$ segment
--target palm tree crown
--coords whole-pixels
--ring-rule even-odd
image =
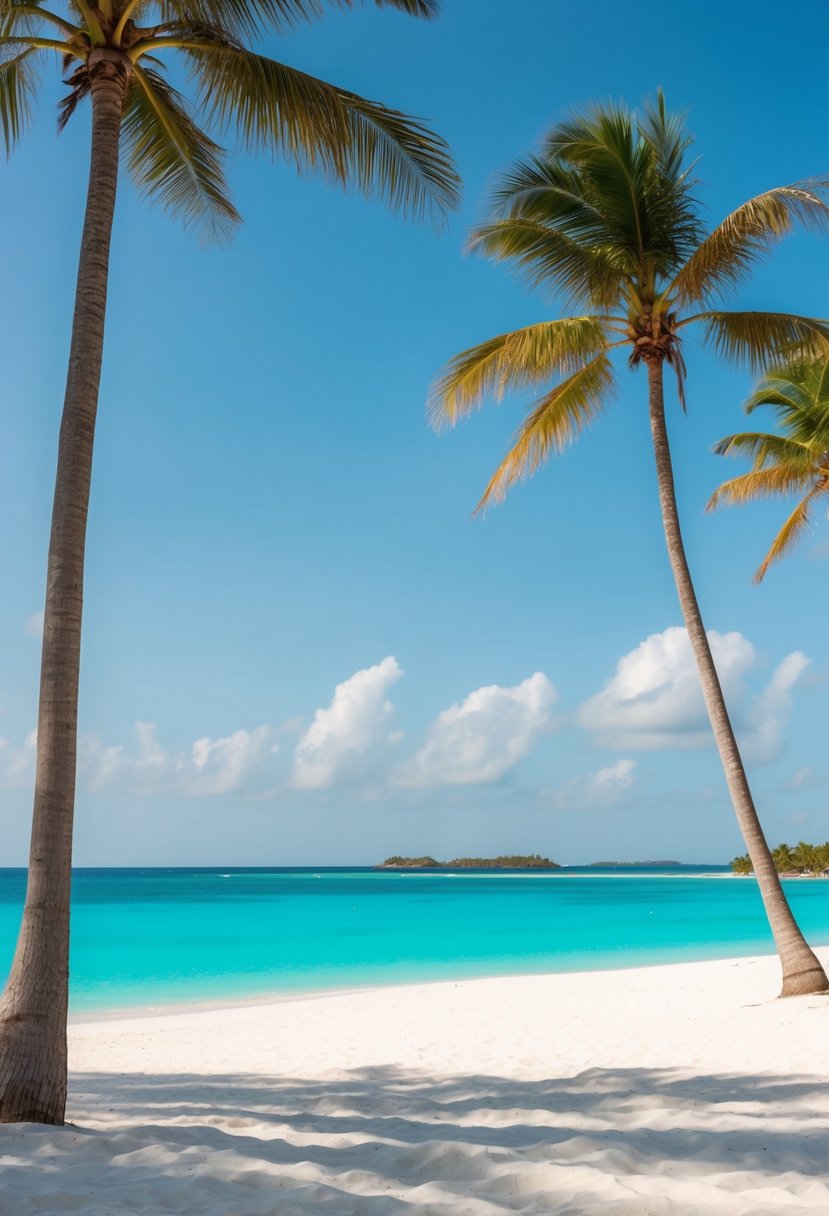
[[[228,193],[220,138],[232,130],[246,148],[274,148],[297,164],[379,196],[398,211],[437,218],[457,203],[458,180],[446,145],[424,123],[250,50],[249,41],[322,16],[324,0],[97,0],[67,0],[54,12],[40,4],[0,0],[0,130],[8,153],[26,128],[44,59],[58,54],[70,90],[60,106],[59,126],[63,126],[89,91],[96,72],[117,73],[123,82],[122,146],[131,175],[142,192],[214,236],[226,236],[240,219]],[[429,19],[437,14],[440,0],[374,0],[375,4]],[[171,54],[181,57],[194,90],[192,100],[171,85],[166,72]],[[362,0],[330,0],[331,7],[357,7]]]
[[[827,348],[829,323],[786,313],[723,311],[718,302],[796,222],[829,232],[829,210],[822,196],[822,182],[778,187],[743,204],[709,234],[704,229],[685,155],[691,142],[679,118],[667,114],[662,96],[639,117],[619,106],[600,106],[556,126],[545,139],[540,154],[520,160],[502,176],[493,194],[492,218],[474,231],[468,247],[514,266],[533,287],[545,287],[567,307],[585,310],[584,314],[543,322],[493,338],[456,356],[434,386],[429,410],[436,426],[451,425],[483,403],[487,395],[536,386],[560,377],[533,405],[516,436],[516,442],[492,477],[479,506],[502,499],[510,487],[564,448],[608,406],[616,387],[611,352],[626,348],[632,367],[654,358],[673,367],[684,406],[683,330],[690,324],[701,325],[705,341],[725,359],[761,367],[773,353],[795,345],[810,352]]]
[[[811,508],[819,497],[829,495],[829,356],[810,360],[796,359],[774,369],[761,380],[748,399],[745,411],[750,412],[760,406],[770,406],[776,415],[778,432],[744,432],[727,436],[714,447],[719,454],[745,454],[753,459],[753,470],[722,484],[711,497],[707,508],[753,501],[763,497],[798,495],[799,501],[779,531],[754,577],[757,582],[761,581],[771,565],[789,551],[808,526]]]

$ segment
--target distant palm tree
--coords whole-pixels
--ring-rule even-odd
[[[446,145],[421,122],[252,51],[249,40],[321,16],[322,0],[67,0],[56,14],[39,4],[0,0],[0,130],[10,151],[28,120],[43,60],[55,56],[67,74],[68,94],[60,106],[60,127],[87,96],[92,110],[91,164],[60,442],[48,567],[37,742],[37,766],[28,890],[18,945],[0,1008],[0,1121],[63,1122],[66,1096],[66,1032],[70,875],[76,756],[78,679],[86,522],[104,332],[110,241],[121,153],[141,192],[215,237],[227,236],[239,220],[223,174],[224,151],[212,136],[233,131],[245,148],[277,150],[295,164],[380,197],[398,211],[439,216],[456,202],[458,182]],[[426,19],[437,14],[439,0],[374,0]],[[192,98],[183,95],[167,79],[165,58],[178,58],[193,86]],[[331,0],[332,7],[354,7],[358,0]]]
[[[732,860],[730,864],[733,872],[738,875],[745,876],[753,873],[753,866],[749,855],[745,854],[737,857]]]
[[[726,482],[712,494],[707,509],[752,501],[765,497],[798,495],[799,501],[779,531],[754,577],[760,583],[771,565],[789,551],[808,526],[810,510],[818,499],[829,497],[829,355],[809,360],[797,359],[771,371],[755,388],[746,405],[746,413],[760,406],[771,406],[777,415],[778,432],[743,432],[726,437],[714,447],[719,454],[745,454],[753,458],[753,470]]]
[[[494,192],[493,219],[474,230],[469,247],[516,266],[532,286],[543,288],[585,312],[504,333],[456,356],[434,386],[430,412],[436,425],[453,424],[480,406],[488,394],[545,385],[518,432],[515,442],[488,484],[478,509],[503,498],[509,489],[567,447],[610,403],[615,385],[611,352],[627,350],[629,367],[646,366],[650,423],[664,530],[682,611],[701,679],[706,704],[734,807],[758,880],[783,967],[783,995],[827,990],[829,980],[794,922],[759,822],[696,598],[681,536],[664,408],[663,371],[666,364],[675,372],[680,403],[685,404],[683,342],[686,326],[698,325],[708,345],[725,360],[762,365],[793,344],[813,353],[829,351],[829,323],[783,313],[723,311],[716,297],[743,280],[750,268],[797,221],[821,230],[829,229],[829,210],[815,188],[803,184],[776,188],[743,204],[710,233],[704,231],[684,156],[691,141],[681,120],[666,113],[662,96],[639,117],[620,106],[599,106],[559,124],[547,135],[540,154],[522,159],[503,175]]]
[[[795,866],[791,847],[785,843],[780,843],[772,852],[772,856],[778,872],[792,870]]]
[[[815,873],[819,870],[819,851],[816,846],[801,840],[792,851],[792,860],[795,868],[802,872]]]

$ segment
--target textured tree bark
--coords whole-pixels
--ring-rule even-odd
[[[782,966],[782,996],[810,994],[829,991],[829,980],[816,957],[806,942],[794,918],[786,898],[756,811],[742,760],[727,709],[694,589],[681,534],[664,408],[663,365],[659,358],[648,361],[649,412],[663,524],[670,559],[682,612],[701,680],[707,710],[740,829],[751,859]]]
[[[28,882],[22,922],[12,966],[0,1006],[0,1122],[27,1121],[56,1124],[64,1122],[67,1084],[66,1026],[68,994],[69,913],[76,760],[77,714],[85,543],[94,436],[103,347],[110,243],[117,186],[121,114],[126,75],[122,63],[103,60],[91,67],[92,133],[90,176],[80,254],[66,390],[61,426],[48,562],[37,742],[37,762]]]

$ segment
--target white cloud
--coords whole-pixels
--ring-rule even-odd
[[[554,687],[543,673],[537,673],[512,688],[493,685],[479,688],[468,695],[463,702],[442,711],[427,733],[426,741],[414,757],[403,766],[397,778],[398,784],[415,787],[493,783],[501,779],[529,752],[550,721],[550,708],[557,698]]]
[[[33,782],[36,756],[37,731],[33,730],[28,733],[22,746],[16,748],[6,738],[0,738],[0,788],[13,789],[27,786]]]
[[[44,612],[40,611],[27,617],[24,623],[24,630],[27,635],[34,638],[41,639],[43,634],[44,618]]]
[[[197,739],[188,751],[166,753],[157,738],[156,725],[139,721],[136,725],[137,747],[135,754],[128,753],[122,745],[106,747],[96,735],[84,736],[79,743],[79,775],[90,790],[99,791],[116,787],[121,791],[137,793],[173,793],[185,796],[214,796],[248,791],[260,785],[267,775],[269,757],[278,751],[270,727],[261,726],[251,731],[240,729],[225,737]]]
[[[553,794],[553,803],[557,808],[567,810],[583,810],[604,809],[614,805],[629,791],[635,786],[636,780],[634,776],[635,763],[631,758],[621,759],[609,766],[604,767],[584,778],[575,778],[567,782]]]
[[[618,661],[615,674],[601,691],[582,704],[577,715],[578,723],[597,735],[601,745],[621,750],[696,749],[713,744],[692,649],[684,628],[672,627],[651,636]],[[737,631],[723,634],[711,630],[708,635],[713,655],[737,733],[746,749],[758,759],[775,759],[792,706],[791,691],[810,661],[800,652],[791,653],[779,664],[765,690],[753,695],[746,686],[745,677],[760,665],[753,644]]]
[[[321,789],[340,783],[350,783],[368,776],[381,766],[389,748],[397,740],[389,728],[393,707],[386,694],[403,674],[395,658],[389,655],[379,664],[359,671],[336,687],[329,707],[317,709],[312,722],[297,743],[292,784],[297,789]]]
[[[776,668],[768,685],[753,704],[745,711],[745,726],[748,744],[753,756],[772,759],[779,755],[782,736],[793,707],[792,691],[809,665],[809,660],[803,652],[797,651],[787,656]]]

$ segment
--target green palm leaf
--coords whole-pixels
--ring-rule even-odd
[[[514,444],[492,476],[475,510],[481,511],[493,503],[502,501],[512,486],[530,477],[551,457],[562,452],[604,411],[614,394],[615,382],[611,363],[606,353],[601,353],[537,401],[517,432]]]
[[[772,409],[779,425],[789,437],[800,442],[817,457],[829,447],[829,356],[812,360],[797,360],[775,369],[757,385],[749,397],[745,407],[747,412],[752,412],[759,407],[766,405]]]
[[[746,363],[755,370],[764,368],[774,359],[795,351],[807,356],[825,353],[829,348],[829,322],[787,313],[708,311],[691,316],[679,324],[684,325],[698,321],[703,325],[706,344],[713,347],[717,354],[726,361],[737,364]]]
[[[126,95],[122,131],[128,165],[135,182],[148,197],[157,198],[169,210],[181,216],[186,224],[194,224],[214,238],[226,239],[241,218],[229,199],[222,164],[224,151],[196,125],[182,96],[156,71],[136,65],[131,86]]]
[[[770,566],[784,556],[796,543],[802,534],[809,527],[809,512],[813,500],[820,490],[815,489],[796,506],[779,531],[763,561],[754,576],[754,581],[758,583],[762,581]]]
[[[786,436],[763,432],[745,432],[731,435],[719,441],[714,448],[715,453],[722,455],[746,455],[752,458],[756,469],[761,469],[771,464],[784,463],[795,465],[800,462],[810,466],[812,458],[812,453],[808,446]]]
[[[162,0],[160,7],[162,19],[178,21],[191,25],[198,25],[200,21],[212,26],[225,28],[240,37],[255,37],[269,30],[279,33],[322,18],[327,8],[349,9],[362,6],[364,0]],[[440,0],[374,0],[375,6],[395,8],[415,17],[433,19],[440,11]]]
[[[803,490],[811,481],[808,470],[804,470],[802,463],[798,462],[779,464],[746,473],[722,483],[710,497],[706,510],[713,510],[721,506],[739,505],[759,500],[765,497],[786,496]]]
[[[30,117],[37,80],[36,50],[30,47],[13,54],[8,58],[2,59],[3,47],[0,41],[0,127],[7,156],[23,134]]]
[[[538,384],[558,373],[569,373],[578,369],[587,359],[608,348],[607,336],[600,321],[592,317],[577,317],[533,325],[495,337],[456,356],[433,386],[429,407],[430,419],[437,430],[452,424],[478,408],[489,393],[500,401],[505,391]]]
[[[821,232],[829,232],[829,209],[818,191],[811,183],[805,183],[775,188],[746,202],[729,215],[699,246],[676,276],[669,291],[684,303],[701,303],[713,292],[727,290],[738,285],[778,240],[792,231],[797,224]]]
[[[802,495],[801,499],[780,530],[755,576],[756,581],[761,581],[771,564],[787,553],[808,526],[810,506],[816,497],[829,494],[829,355],[811,361],[798,359],[773,369],[753,390],[746,407],[750,413],[764,404],[774,410],[781,433],[748,432],[732,435],[720,441],[714,450],[722,454],[746,454],[753,460],[753,470],[720,486],[711,497],[707,508],[745,503],[772,496]]]
[[[472,232],[468,244],[468,250],[482,253],[495,261],[511,261],[531,287],[551,287],[568,303],[574,304],[587,300],[595,307],[611,308],[618,305],[623,292],[625,276],[611,252],[601,245],[593,245],[543,223],[521,216],[481,225]]]
[[[378,195],[395,210],[418,216],[427,213],[437,220],[458,203],[458,178],[446,144],[420,121],[273,60],[231,47],[205,45],[186,48],[200,86],[200,103],[222,131],[234,126],[245,144],[252,149],[273,148],[293,160],[300,169],[314,169],[344,184],[356,184],[364,193]]]

